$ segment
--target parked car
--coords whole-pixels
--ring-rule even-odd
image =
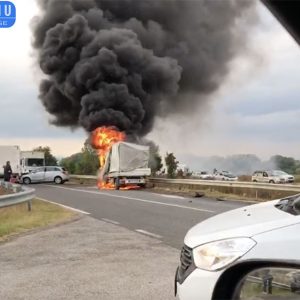
[[[252,180],[253,182],[272,183],[290,183],[294,182],[294,176],[291,175],[279,170],[271,170],[269,171],[255,171],[252,176]]]
[[[222,171],[220,172],[216,172],[218,173],[214,174],[214,178],[215,180],[232,181],[237,181],[238,179],[238,177],[227,171]]]
[[[175,275],[175,293],[177,292],[180,300],[188,300],[237,299],[241,298],[230,298],[226,293],[240,276],[250,271],[253,266],[258,268],[267,265],[271,262],[300,262],[300,237],[299,233],[300,227],[300,193],[280,200],[276,200],[240,208],[215,216],[200,223],[190,229],[185,237],[180,259],[180,264]],[[293,291],[298,291],[298,281],[291,277]],[[252,297],[246,298],[241,299],[265,299]],[[264,283],[269,280],[265,275]],[[283,299],[299,299],[297,298],[279,298]],[[280,299],[271,297],[266,299]]]
[[[42,182],[53,182],[57,184],[62,184],[67,181],[69,180],[69,175],[65,168],[57,166],[44,166],[46,167],[41,167],[26,174],[22,175],[21,180],[22,183],[26,184]]]

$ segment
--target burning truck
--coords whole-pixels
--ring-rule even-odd
[[[112,127],[99,127],[92,134],[92,145],[97,149],[100,163],[100,168],[98,182],[98,187],[101,189],[134,189],[144,187],[146,183],[146,177],[151,175],[151,170],[149,167],[149,146],[146,146],[125,142],[126,135]]]

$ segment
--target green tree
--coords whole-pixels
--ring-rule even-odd
[[[281,170],[291,174],[295,174],[297,169],[300,167],[300,162],[291,157],[287,157],[279,155],[276,155],[271,157],[271,161],[275,164],[277,168]]]
[[[177,162],[176,158],[173,153],[166,153],[165,160],[165,161],[167,168],[167,173],[169,178],[173,178],[175,177],[178,164],[178,160]]]
[[[67,169],[71,174],[84,175],[96,175],[99,168],[99,161],[97,153],[90,145],[86,142],[80,153],[77,153],[70,156],[61,160],[61,165]]]
[[[57,161],[56,157],[52,155],[51,150],[49,146],[40,146],[35,148],[34,147],[33,151],[39,151],[44,152],[45,156],[45,165],[48,166],[55,166],[57,165]]]
[[[77,165],[81,159],[81,153],[77,153],[75,154],[74,154],[69,157],[64,158],[60,161],[60,165],[67,169],[70,174],[76,174],[80,175],[76,172],[77,166]]]

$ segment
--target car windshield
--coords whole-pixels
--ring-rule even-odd
[[[298,195],[295,195],[281,199],[275,206],[277,208],[283,211],[293,215],[300,215],[300,194],[296,194]]]
[[[236,176],[230,173],[228,173],[223,175],[227,176],[225,177],[231,178],[235,178]]]
[[[44,164],[44,159],[32,158],[28,158],[30,159],[27,159],[26,165],[32,167],[43,166]]]
[[[278,170],[273,171],[271,172],[273,176],[274,175],[277,176],[288,175],[286,172]]]

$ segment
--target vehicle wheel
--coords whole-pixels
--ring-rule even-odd
[[[118,176],[115,180],[115,190],[119,190],[120,188],[120,181]]]
[[[61,177],[58,176],[54,178],[55,185],[56,184],[62,184],[63,181]]]
[[[25,177],[24,179],[23,177],[23,183],[27,185],[31,183],[31,179],[29,177]]]
[[[271,180],[268,182],[274,184],[275,183],[274,180]]]
[[[257,182],[257,180],[253,180],[253,182]]]

